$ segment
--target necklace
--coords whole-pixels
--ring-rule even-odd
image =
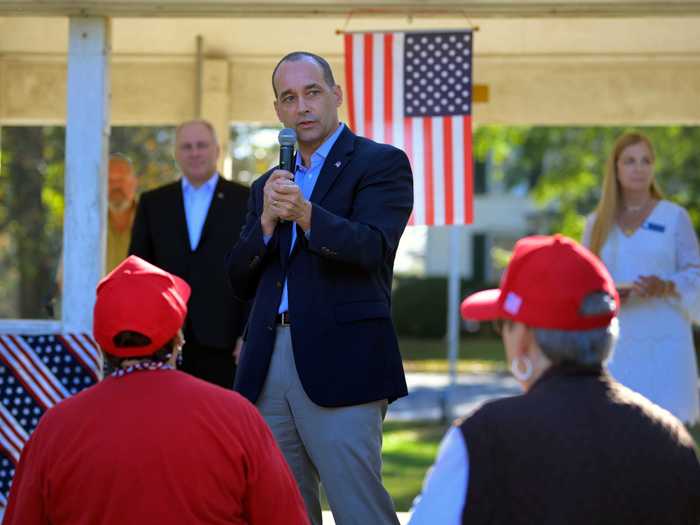
[[[652,204],[654,199],[650,198],[647,201],[639,205],[631,206],[623,205],[623,213],[618,219],[618,223],[624,234],[628,237],[632,235],[644,222],[646,212],[651,202]],[[631,218],[631,220],[622,220],[625,215]]]

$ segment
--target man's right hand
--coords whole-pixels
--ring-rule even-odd
[[[276,226],[280,218],[280,210],[277,205],[283,198],[279,190],[284,185],[293,184],[293,175],[289,171],[277,169],[273,172],[266,182],[263,191],[263,210],[261,216],[261,224],[264,235],[271,236],[274,232]]]

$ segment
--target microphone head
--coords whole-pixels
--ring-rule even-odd
[[[279,133],[278,137],[278,141],[281,146],[294,146],[297,139],[295,130],[291,128],[283,128]]]

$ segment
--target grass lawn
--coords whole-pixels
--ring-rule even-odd
[[[501,372],[506,370],[506,366],[503,346],[500,339],[484,337],[462,337],[460,341],[458,360],[458,371],[464,373]],[[448,372],[447,353],[447,343],[443,340],[402,338],[399,342],[406,372],[440,372],[444,373]]]
[[[426,471],[434,462],[439,444],[447,429],[444,424],[432,423],[390,422],[384,424],[383,457],[383,477],[385,486],[393,498],[397,511],[409,511],[413,500],[420,491]]]

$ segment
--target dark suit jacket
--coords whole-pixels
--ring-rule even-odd
[[[397,339],[391,318],[391,286],[396,249],[411,212],[413,199],[411,170],[406,156],[401,150],[358,137],[345,128],[329,153],[310,199],[313,207],[309,240],[299,227],[294,251],[288,255],[292,223],[279,224],[268,244],[264,243],[260,221],[263,205],[263,187],[270,174],[265,174],[253,184],[245,227],[227,259],[229,275],[236,296],[243,300],[254,299],[247,329],[247,334],[234,388],[253,402],[257,400],[266,378],[275,339],[275,321],[285,276],[288,280],[291,335],[298,374],[306,392],[315,403],[322,406],[346,406],[406,395],[407,391]]]
[[[236,300],[228,283],[224,262],[227,251],[239,236],[243,225],[249,190],[243,186],[219,178],[197,248],[194,252],[190,246],[180,180],[145,193],[141,196],[133,226],[129,253],[134,254],[184,279],[190,284],[192,291],[188,306],[188,327],[200,345],[229,349],[233,348],[236,339],[242,332],[246,314],[246,304]]]

